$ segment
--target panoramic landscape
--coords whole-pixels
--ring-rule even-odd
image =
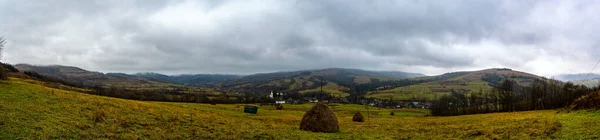
[[[508,139],[600,139],[600,56],[597,15],[600,1],[473,1],[467,0],[436,2],[422,1],[270,1],[205,1],[201,0],[131,1],[0,1],[0,16],[4,18],[0,25],[0,139]]]

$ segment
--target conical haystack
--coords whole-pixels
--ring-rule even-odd
[[[364,119],[363,115],[359,112],[357,112],[353,117],[352,121],[355,122],[364,122]]]
[[[321,103],[318,103],[315,105],[304,115],[300,124],[300,129],[305,131],[320,132],[337,132],[339,131],[339,127],[337,118],[333,111],[329,109],[330,108],[326,105]]]

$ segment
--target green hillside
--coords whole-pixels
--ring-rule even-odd
[[[482,71],[465,72],[465,74],[456,75],[452,77],[448,77],[433,81],[420,84],[400,87],[389,89],[373,91],[368,93],[367,97],[386,99],[392,98],[396,100],[424,99],[431,100],[446,94],[450,94],[453,91],[468,94],[481,91],[486,92],[493,88],[494,82],[498,82],[503,79],[508,79],[515,80],[518,84],[527,85],[531,83],[535,79],[544,80],[546,79],[535,75],[508,69],[487,69]],[[430,77],[423,77],[415,79],[425,79]]]
[[[323,92],[328,93],[333,96],[340,97],[345,97],[349,96],[349,93],[346,92],[349,90],[347,87],[340,86],[334,83],[328,82],[327,84],[322,87]],[[316,93],[321,91],[321,89],[322,88],[318,87],[317,88],[305,90],[300,91],[300,93],[307,93],[311,92]]]
[[[312,70],[299,71],[256,74],[242,77],[238,79],[212,84],[213,87],[220,89],[226,89],[237,92],[262,93],[267,93],[271,91],[285,92],[288,93],[292,92],[305,93],[309,93],[320,92],[320,87],[323,83],[323,91],[331,95],[338,97],[346,97],[350,95],[348,92],[353,87],[360,84],[368,84],[374,81],[391,81],[422,76],[422,74],[400,72],[384,71],[369,71],[353,69],[331,68],[330,69]]]
[[[417,109],[398,109],[395,116],[388,115],[391,109],[366,108],[358,105],[343,105],[331,106],[339,120],[341,131],[336,133],[317,133],[302,131],[298,129],[302,114],[312,106],[311,104],[293,105],[285,105],[285,110],[276,110],[272,107],[260,107],[258,115],[244,114],[240,105],[216,105],[181,103],[147,102],[111,98],[43,87],[36,81],[11,78],[11,81],[0,81],[0,131],[0,139],[168,139],[408,139],[445,139],[449,138],[468,139],[484,138],[489,139],[595,139],[600,138],[600,123],[599,112],[580,111],[569,113],[557,113],[551,110],[457,116],[453,117],[425,117],[428,111]],[[350,122],[354,111],[362,111],[367,118],[367,122],[361,123]]]

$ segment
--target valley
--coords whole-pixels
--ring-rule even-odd
[[[241,104],[220,104],[214,105],[190,103],[175,103],[136,101],[91,95],[40,86],[38,82],[12,78],[0,84],[0,109],[0,139],[27,138],[58,139],[87,139],[94,138],[117,139],[441,139],[445,138],[476,139],[480,138],[501,139],[515,138],[522,139],[594,139],[599,138],[600,120],[596,117],[600,112],[594,111],[577,111],[569,113],[548,110],[471,115],[448,117],[431,117],[427,115],[428,111],[420,109],[380,109],[349,104],[329,105],[340,121],[340,133],[317,133],[302,131],[297,128],[303,114],[312,104],[294,105],[284,105],[285,110],[278,110],[270,106],[260,106],[257,115],[242,113]],[[361,111],[366,117],[366,123],[351,122],[351,117],[355,111]],[[396,116],[389,116],[390,111],[396,112]]]
[[[401,72],[369,71],[353,69],[332,68],[328,69],[285,72],[266,73],[241,76],[222,74],[224,75],[185,75],[169,76],[156,73],[120,74],[112,73],[104,74],[97,72],[93,72],[74,67],[62,66],[36,66],[20,64],[15,66],[22,71],[34,71],[48,76],[77,81],[82,84],[99,85],[106,87],[121,87],[133,89],[171,89],[184,88],[187,93],[203,92],[198,94],[218,95],[250,94],[254,96],[266,96],[269,92],[295,93],[302,94],[308,97],[314,97],[322,91],[326,96],[346,98],[354,94],[363,94],[368,98],[403,101],[414,100],[433,100],[441,96],[456,92],[466,94],[477,92],[489,91],[504,78],[515,80],[520,84],[526,85],[534,79],[542,80],[546,78],[508,69],[490,69],[478,71],[449,73],[437,76],[426,76],[422,74]],[[484,78],[485,76],[497,78],[492,80]],[[187,82],[181,81],[188,78]]]
[[[594,119],[600,112],[586,109],[596,107],[589,102],[595,102],[595,93],[576,101],[576,106],[571,107],[514,112],[505,112],[505,105],[477,104],[482,107],[449,106],[458,112],[439,111],[440,105],[451,98],[469,97],[469,101],[487,100],[482,92],[496,92],[503,87],[508,80],[513,81],[516,86],[530,87],[553,80],[509,69],[489,69],[477,71],[455,72],[434,76],[427,76],[414,74],[389,76],[376,72],[348,69],[330,69],[259,74],[244,76],[191,86],[136,75],[120,74],[104,74],[71,67],[51,66],[40,71],[18,67],[25,72],[11,72],[9,80],[0,82],[0,117],[0,139],[25,138],[64,139],[90,139],[95,138],[118,139],[439,139],[448,138],[471,139],[560,139],[565,138],[594,139],[599,137],[600,126],[590,124],[600,124],[600,119]],[[315,133],[297,129],[303,114],[316,103],[310,103],[314,100],[326,102],[338,119],[340,130],[335,133]],[[83,86],[72,87],[60,83],[74,79],[83,79]],[[352,117],[355,112],[360,112],[365,116],[366,122],[353,122]],[[258,114],[243,113],[246,105],[258,106]],[[285,104],[274,106],[273,101],[287,99]],[[277,96],[269,95],[270,92],[287,94]],[[468,114],[485,112],[492,109],[483,114],[465,115],[460,109]],[[39,72],[41,76],[32,75],[30,71]],[[42,71],[53,68],[55,72]]]

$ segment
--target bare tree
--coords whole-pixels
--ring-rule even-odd
[[[7,80],[7,76],[8,78],[6,71],[1,62],[0,63],[0,80]],[[5,42],[6,42],[4,38],[5,37],[0,37],[0,60],[2,56],[2,51],[4,47]]]
[[[3,55],[2,56],[2,51],[4,47],[5,42],[6,44],[6,39],[5,41],[4,37],[0,37],[0,59],[1,59]]]

